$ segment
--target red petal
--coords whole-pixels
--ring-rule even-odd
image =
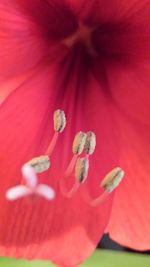
[[[66,58],[58,70],[54,67],[46,67],[42,69],[31,79],[10,95],[0,108],[0,125],[1,129],[0,134],[0,159],[1,165],[0,172],[0,176],[3,181],[0,188],[1,192],[0,197],[1,210],[0,231],[0,246],[1,255],[29,258],[50,259],[62,266],[74,266],[83,260],[92,253],[103,232],[108,220],[111,204],[111,198],[102,205],[96,208],[92,208],[83,201],[82,194],[82,189],[71,199],[67,199],[62,196],[58,187],[61,177],[61,172],[68,163],[71,158],[71,144],[73,140],[73,135],[80,130],[92,130],[96,132],[97,136],[97,147],[96,152],[91,161],[91,169],[88,184],[92,194],[98,194],[99,183],[104,174],[113,166],[116,161],[116,153],[114,143],[109,133],[112,129],[111,116],[108,109],[108,103],[105,98],[104,92],[100,90],[99,86],[92,76],[88,76],[88,70],[84,69],[76,54],[69,55],[70,63]],[[53,111],[58,108],[61,108],[65,110],[68,120],[68,125],[65,132],[61,136],[54,154],[51,159],[52,167],[48,176],[43,176],[43,181],[53,187],[56,191],[57,196],[53,202],[49,202],[43,199],[38,199],[32,203],[26,200],[19,200],[10,204],[5,198],[5,193],[8,188],[21,182],[20,169],[22,164],[33,157],[44,153],[52,135],[53,130],[52,121]],[[83,74],[83,80],[77,79],[78,71]],[[111,151],[111,155],[107,153]]]
[[[120,136],[119,138],[121,143],[120,162],[126,173],[126,177],[124,181],[116,193],[114,204],[109,227],[110,236],[115,240],[121,244],[135,249],[142,250],[150,249],[150,231],[149,227],[150,219],[150,208],[148,204],[149,203],[150,189],[149,173],[150,169],[149,162],[149,153],[150,149],[149,140],[149,136],[150,128],[140,124],[137,127],[129,124],[125,125],[121,125],[123,130],[119,132]]]
[[[98,27],[93,36],[93,40],[94,40],[97,51],[101,54],[102,57],[108,58],[112,60],[121,60],[129,64],[136,64],[143,60],[147,61],[150,57],[150,33],[150,2],[146,0],[140,1],[135,0],[133,1],[122,1],[120,4],[120,1],[111,1],[110,6],[108,1],[104,1],[100,9],[101,11],[97,14],[97,18],[93,16],[95,23],[97,22]]]
[[[26,81],[28,77],[29,77],[34,73],[35,69],[33,69],[29,71],[22,74],[23,75],[18,75],[14,77],[7,78],[2,76],[1,78],[0,76],[0,103],[4,101],[7,96],[14,90],[18,87],[25,81]]]
[[[150,184],[149,176],[150,170],[149,158],[150,146],[150,110],[149,106],[150,100],[150,82],[147,76],[147,70],[144,71],[145,66],[141,66],[141,73],[136,68],[132,69],[118,64],[115,68],[115,65],[109,72],[109,80],[111,87],[111,92],[112,98],[116,106],[116,119],[115,126],[117,130],[117,134],[118,144],[120,148],[119,152],[120,160],[120,166],[125,170],[126,176],[122,184],[116,192],[109,228],[110,236],[123,245],[142,250],[150,249],[150,206],[149,208]]]
[[[76,29],[76,22],[74,17],[62,1],[55,1],[55,5],[52,1],[35,0],[33,1],[27,0],[16,0],[12,1],[6,0],[2,0],[0,4],[0,71],[1,75],[11,76],[20,74],[28,70],[33,67],[49,53],[50,41],[67,36],[71,32]]]
[[[42,39],[40,31],[38,25],[35,24],[33,20],[29,19],[25,14],[26,13],[21,12],[22,1],[20,1],[20,5],[17,5],[17,1],[6,1],[2,0],[0,4],[0,21],[1,19],[0,28],[0,71],[1,75],[7,75],[7,76],[16,74],[21,73],[27,70],[35,65],[45,54],[46,45]]]

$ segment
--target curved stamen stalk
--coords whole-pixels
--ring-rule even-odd
[[[73,155],[73,156],[68,166],[65,171],[64,176],[65,177],[69,177],[72,173],[75,167],[75,165],[79,155],[83,152],[86,139],[86,134],[83,132],[78,132],[75,136],[73,143],[72,149]]]
[[[53,152],[57,142],[59,135],[59,133],[57,132],[55,132],[49,145],[45,153],[46,155],[51,156]]]
[[[125,174],[123,170],[119,167],[116,167],[105,176],[100,185],[105,191],[102,193],[97,197],[93,199],[90,195],[87,190],[85,191],[84,192],[84,196],[87,203],[93,207],[95,207],[101,204],[110,194],[119,184],[122,180]]]
[[[77,154],[73,155],[73,156],[68,166],[65,171],[64,176],[64,177],[68,177],[73,171],[78,157],[78,154]]]
[[[79,155],[83,152],[85,144],[86,138],[86,134],[83,132],[78,132],[75,136],[72,147],[73,156],[69,164],[64,173],[64,175],[60,182],[60,187],[62,194],[66,197],[71,197],[76,193],[80,186],[80,182],[77,180],[76,179],[71,189],[68,189],[66,182],[66,179],[71,176],[75,168],[77,161]],[[76,170],[75,172],[75,177],[76,175]]]
[[[85,190],[84,188],[83,194],[84,192],[83,196],[86,203],[93,207],[97,207],[98,206],[106,200],[106,199],[109,195],[110,194],[106,191],[105,191],[97,197],[96,198],[92,198],[87,189]]]
[[[67,198],[72,198],[78,190],[80,186],[80,183],[77,181],[75,181],[75,182],[71,188],[69,190],[67,187],[66,183],[64,179],[62,179],[62,182],[60,184],[60,188],[62,195],[66,197]]]
[[[61,188],[61,191],[64,196],[68,198],[73,197],[75,193],[76,193],[79,188],[82,182],[83,183],[84,183],[88,175],[89,162],[88,159],[84,158],[79,158],[76,163],[75,168],[75,181],[71,189],[68,189],[66,184],[65,179],[62,179],[62,183],[60,184]]]

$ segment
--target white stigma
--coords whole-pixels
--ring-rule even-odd
[[[101,187],[102,187],[106,190],[104,191],[111,192],[119,185],[119,184],[122,180],[125,174],[123,170],[119,167],[116,167],[105,176],[101,183]]]
[[[55,191],[49,186],[45,184],[39,184],[36,189],[36,194],[38,194],[38,195],[42,196],[48,200],[51,200],[55,198]]]
[[[30,165],[26,164],[24,164],[21,170],[22,171],[22,175],[25,181],[25,185],[18,185],[11,188],[7,190],[6,194],[6,198],[11,201],[19,199],[25,197],[33,195],[35,195],[43,197],[48,200],[51,200],[55,198],[55,191],[49,186],[45,184],[38,184],[38,178],[36,173],[34,169]]]
[[[29,188],[33,188],[34,189],[36,187],[37,183],[37,175],[33,167],[32,167],[26,163],[26,164],[23,165],[21,170],[23,178],[24,178],[26,184]]]
[[[21,185],[17,185],[19,186],[15,186],[11,188],[6,191],[6,198],[11,201],[16,200],[23,197],[30,195],[32,192],[27,186]]]

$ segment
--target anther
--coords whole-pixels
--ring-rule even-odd
[[[83,132],[78,132],[75,136],[73,143],[73,145],[72,149],[74,154],[76,154],[80,155],[83,151],[86,139],[86,134]]]
[[[79,158],[76,163],[75,170],[75,177],[76,179],[79,183],[83,183],[86,179],[88,175],[89,164],[89,160],[85,158]]]
[[[86,202],[93,207],[96,207],[105,201],[106,199],[110,194],[119,184],[123,178],[124,176],[124,172],[120,167],[116,167],[105,176],[101,183],[101,186],[105,191],[102,192],[98,197],[94,198],[91,197],[87,189],[85,190],[84,191],[84,197]]]
[[[89,131],[91,132],[87,132],[87,133],[84,149],[85,153],[89,155],[93,154],[96,146],[96,136],[93,132]]]
[[[54,114],[53,118],[54,122],[54,131],[55,131],[51,141],[45,153],[46,154],[50,156],[51,156],[52,152],[53,152],[56,145],[59,134],[60,133],[63,131],[66,125],[66,119],[64,111],[63,111],[59,109],[55,111]]]
[[[37,173],[41,173],[49,169],[50,165],[50,160],[48,156],[46,155],[41,155],[43,156],[36,157],[26,163],[26,164],[31,166],[34,170]]]
[[[59,109],[55,111],[54,114],[54,118],[53,116],[54,122],[54,130],[57,132],[62,132],[64,129],[66,125],[66,119],[64,111],[63,111]]]
[[[73,185],[69,190],[67,187],[65,181],[65,179],[62,179],[60,184],[60,188],[62,193],[65,197],[69,198],[73,197],[78,190],[82,182],[83,184],[88,175],[89,161],[87,158],[79,158],[76,163],[75,168],[75,172],[74,177],[75,175],[75,181]]]
[[[102,187],[106,190],[104,191],[111,192],[119,185],[119,184],[122,180],[125,174],[123,170],[119,167],[117,167],[115,168],[107,174],[101,183],[101,187]]]
[[[65,177],[70,175],[71,174],[75,167],[76,162],[79,155],[83,152],[86,139],[86,134],[84,132],[80,131],[81,132],[78,132],[75,136],[72,147],[73,154],[74,154],[66,170],[64,175]]]

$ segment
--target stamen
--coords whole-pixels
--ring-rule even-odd
[[[78,133],[77,133],[75,137],[73,142],[73,146],[72,149],[74,154],[76,154],[80,155],[83,151],[86,139],[86,134],[84,132],[80,132]]]
[[[92,132],[91,131],[87,133],[86,139],[85,143],[84,150],[87,155],[89,155],[93,154],[96,146],[96,135]]]
[[[83,183],[86,179],[88,175],[89,164],[89,160],[85,158],[79,158],[76,163],[75,170],[75,177],[76,179],[79,183]]]
[[[47,155],[43,155],[43,156],[36,157],[26,163],[26,164],[31,166],[34,170],[37,173],[41,173],[49,169],[50,165],[50,160],[48,156]]]
[[[66,119],[64,111],[57,109],[54,113],[54,118],[53,116],[54,122],[54,130],[55,132],[49,145],[47,149],[45,154],[49,155],[50,157],[56,145],[59,134],[60,133],[63,131],[66,125]]]
[[[55,132],[51,141],[47,149],[45,154],[51,156],[52,153],[56,145],[59,134],[58,132]]]
[[[101,183],[101,188],[102,186],[105,190],[106,191],[110,193],[111,192],[117,187],[122,180],[125,174],[123,170],[119,167],[117,167],[115,168],[107,174]]]
[[[75,193],[76,193],[80,186],[86,179],[88,175],[89,162],[88,159],[84,158],[79,158],[76,163],[75,168],[75,181],[72,187],[68,191],[66,184],[65,179],[62,179],[60,185],[61,191],[64,196],[68,198],[73,197]]]
[[[73,155],[73,156],[64,174],[64,177],[67,177],[73,172],[77,158],[78,158],[78,154],[77,154]]]
[[[66,119],[64,111],[63,111],[59,109],[55,111],[54,114],[54,130],[57,132],[62,132],[64,129],[66,125]]]
[[[124,172],[120,167],[116,167],[106,175],[104,179],[103,179],[101,183],[101,187],[105,190],[101,195],[94,199],[91,197],[87,191],[87,189],[84,193],[84,196],[87,203],[91,205],[93,207],[95,207],[102,203],[109,195],[119,184],[122,180],[124,176],[125,173]]]
[[[70,176],[73,171],[78,157],[83,151],[85,143],[86,138],[86,134],[85,133],[80,131],[81,132],[78,132],[75,136],[73,143],[72,150],[73,154],[74,154],[65,172],[64,177]]]
[[[72,189],[68,189],[65,182],[65,178],[64,180],[63,178],[60,184],[60,188],[61,192],[65,197],[69,198],[73,197],[79,188],[80,187],[80,183],[77,181],[75,181],[72,187],[70,188]]]

